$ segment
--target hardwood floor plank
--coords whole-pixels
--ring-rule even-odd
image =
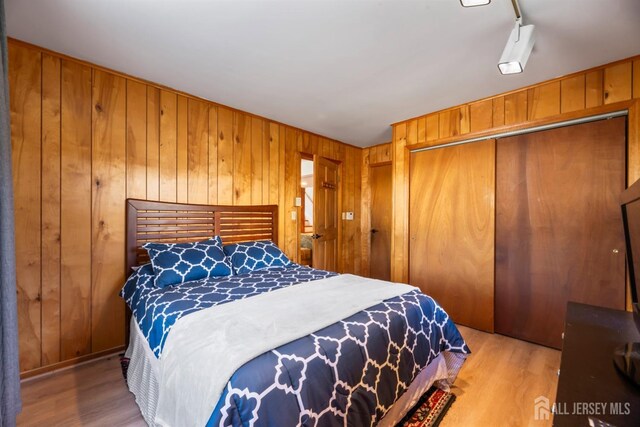
[[[442,422],[441,427],[466,426],[544,426],[552,424],[533,420],[533,400],[541,394],[554,401],[557,384],[557,373],[560,363],[560,351],[498,335],[491,334],[460,326],[461,331],[473,353],[465,363],[452,389],[457,398]],[[146,426],[133,397],[122,378],[118,356],[113,356],[22,382],[23,411],[18,418],[18,426],[54,425],[77,426]]]

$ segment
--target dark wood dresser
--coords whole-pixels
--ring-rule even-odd
[[[590,424],[589,417],[620,427],[627,426],[640,427],[640,387],[634,385],[617,371],[612,360],[614,348],[627,341],[640,342],[640,334],[637,330],[631,313],[622,311],[569,302],[568,303],[555,410],[553,425],[558,427],[600,425]]]

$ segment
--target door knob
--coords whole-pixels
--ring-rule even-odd
[[[617,249],[613,249],[612,252],[614,254],[618,254],[619,252],[619,250]]]
[[[374,234],[378,232],[379,230],[376,229],[372,229],[370,230],[371,234]]]
[[[313,239],[318,239],[322,237],[322,235],[320,235],[316,233],[317,234],[314,234],[310,237]]]

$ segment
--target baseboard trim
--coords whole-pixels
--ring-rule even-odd
[[[89,363],[101,359],[111,357],[120,353],[125,349],[125,346],[119,346],[114,348],[113,348],[67,360],[27,371],[21,372],[20,376],[21,382],[55,374],[57,372],[73,368],[83,364]]]

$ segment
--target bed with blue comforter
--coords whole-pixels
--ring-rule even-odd
[[[432,299],[416,289],[368,308],[327,327],[266,352],[244,364],[231,377],[218,401],[212,403],[213,410],[207,424],[211,426],[294,426],[375,425],[406,390],[423,368],[444,351],[466,355],[470,350],[446,312]],[[307,282],[331,277],[337,274],[293,264],[286,267],[271,267],[244,274],[202,279],[162,288],[154,286],[153,268],[147,263],[130,276],[121,293],[132,312],[134,320],[156,358],[162,358],[164,346],[173,326],[182,318],[198,311]]]

